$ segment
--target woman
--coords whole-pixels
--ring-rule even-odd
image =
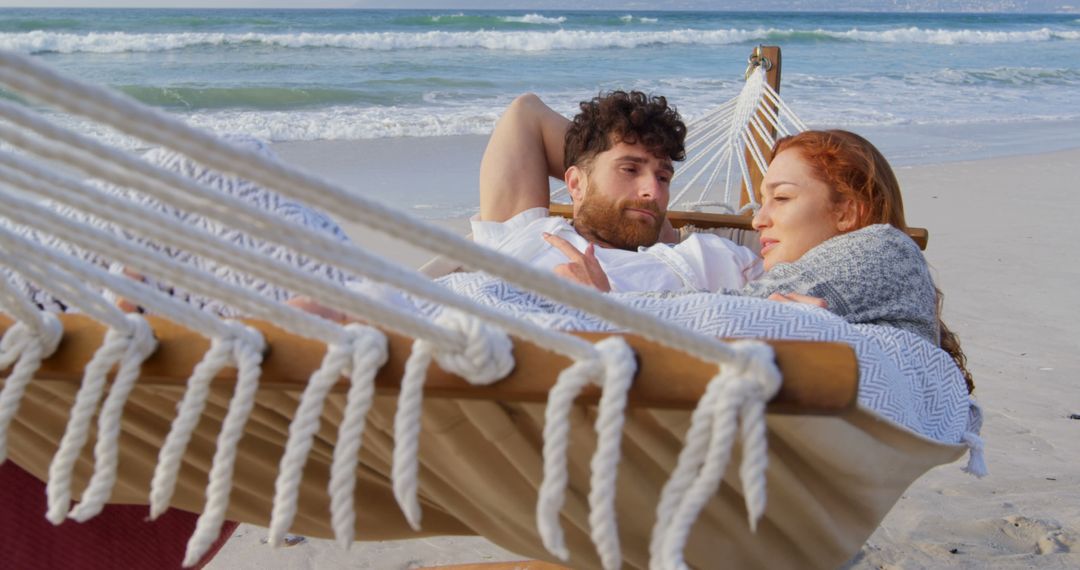
[[[762,187],[762,206],[754,216],[753,226],[759,233],[766,274],[746,286],[740,294],[777,299],[799,294],[823,299],[829,310],[851,322],[888,325],[918,334],[948,352],[963,374],[970,392],[975,387],[957,338],[940,319],[942,293],[934,286],[927,264],[915,243],[907,235],[900,186],[887,160],[869,141],[849,131],[806,131],[777,141]]]

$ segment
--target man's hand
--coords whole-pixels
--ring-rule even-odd
[[[781,302],[790,302],[806,304],[822,308],[828,308],[828,304],[825,299],[811,296],[794,293],[773,293],[766,299]]]
[[[140,306],[122,297],[118,297],[116,300],[116,306],[122,311],[126,313],[143,313],[144,311]],[[124,276],[139,282],[145,282],[145,277],[132,269],[124,267],[122,273]]]
[[[603,292],[610,292],[611,288],[607,277],[595,255],[594,245],[590,243],[584,252],[578,251],[574,246],[564,239],[544,232],[544,239],[568,258],[569,262],[555,267],[554,271],[556,275],[584,285],[593,287]]]

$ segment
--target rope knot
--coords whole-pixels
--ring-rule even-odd
[[[40,312],[41,321],[32,325],[19,320],[9,329],[0,341],[0,368],[5,368],[13,362],[33,341],[39,343],[42,349],[42,358],[46,357],[55,352],[63,335],[63,325],[55,314],[47,312]]]
[[[135,313],[129,313],[124,315],[131,328],[126,332],[126,336],[129,343],[128,349],[140,362],[144,360],[157,349],[157,342],[153,329],[142,315]]]
[[[437,324],[462,335],[465,347],[459,351],[451,351],[435,348],[434,358],[443,369],[461,376],[474,384],[485,385],[490,384],[506,376],[514,368],[513,349],[513,342],[505,332],[475,317],[453,309],[446,309],[434,320]]]
[[[62,323],[55,313],[48,312],[41,313],[43,327],[39,332],[43,339],[43,345],[45,349],[45,356],[51,355],[57,348],[63,337],[64,332]]]
[[[267,345],[264,337],[262,333],[256,329],[240,321],[234,320],[226,320],[224,323],[230,332],[228,337],[225,340],[232,343],[234,352],[243,348],[262,354],[266,351]]]
[[[782,384],[782,376],[775,362],[775,353],[771,346],[764,342],[756,340],[736,340],[729,343],[733,353],[732,360],[724,364],[726,370],[721,373],[729,378],[729,382],[738,379],[734,384],[738,385],[742,393],[747,396],[753,393],[763,400],[768,401],[778,392]]]
[[[592,378],[593,383],[603,386],[605,380],[604,371],[610,371],[614,374],[620,374],[624,376],[628,373],[631,378],[636,370],[636,360],[634,351],[621,336],[613,336],[604,339],[594,345],[599,355],[598,365],[602,366]]]
[[[357,323],[350,323],[344,327],[352,356],[351,362],[343,372],[347,375],[352,376],[354,368],[358,367],[374,365],[377,370],[388,360],[388,344],[385,334],[375,328]]]

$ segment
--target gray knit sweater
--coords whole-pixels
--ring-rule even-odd
[[[903,232],[889,225],[877,224],[832,238],[813,248],[795,262],[777,264],[759,279],[748,284],[735,294],[764,298],[773,293],[798,293],[823,298],[828,302],[828,309],[849,322],[888,325],[917,334],[935,344],[939,343],[939,331],[936,313],[936,292],[925,260],[917,245]]]

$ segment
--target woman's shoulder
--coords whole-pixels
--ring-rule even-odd
[[[831,238],[806,254],[804,262],[815,271],[822,271],[836,278],[843,276],[853,279],[855,283],[866,283],[878,280],[886,280],[892,282],[907,281],[916,276],[929,279],[927,263],[916,243],[902,230],[886,224],[875,224]]]
[[[904,231],[889,224],[873,224],[835,237],[821,244],[827,248],[841,248],[848,251],[873,251],[885,249],[895,249],[906,254],[917,253],[921,258],[921,253],[916,243]]]
[[[796,262],[773,267],[774,281],[781,282],[786,288],[826,299],[833,312],[854,323],[885,324],[908,330],[932,340],[936,339],[935,290],[926,261],[917,245],[905,232],[892,226],[880,224],[869,226],[831,238],[808,252]]]

